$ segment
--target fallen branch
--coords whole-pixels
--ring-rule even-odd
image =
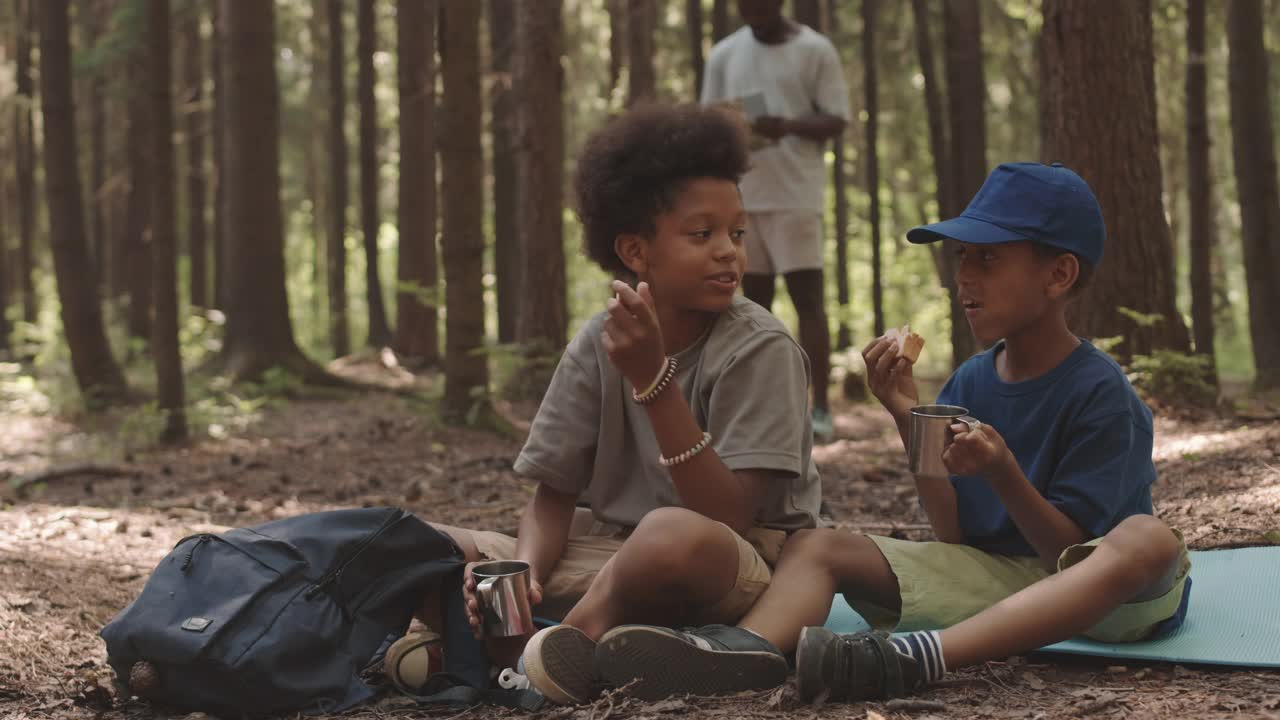
[[[11,485],[17,492],[22,493],[28,488],[35,485],[65,478],[82,476],[111,477],[135,477],[140,475],[140,471],[133,468],[111,465],[83,464],[77,464],[57,468],[53,468],[40,472],[31,474],[11,481]]]
[[[1078,706],[1077,711],[1080,715],[1088,715],[1106,709],[1119,702],[1119,698],[1114,695],[1107,695],[1099,698],[1092,702]]]
[[[903,699],[899,698],[889,700],[886,704],[886,709],[891,712],[949,712],[949,706],[943,702],[915,699]]]

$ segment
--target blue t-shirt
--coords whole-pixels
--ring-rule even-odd
[[[1079,346],[1051,372],[1023,382],[1008,383],[998,378],[994,359],[1004,346],[1003,340],[987,351],[969,359],[951,376],[939,394],[937,403],[966,407],[971,415],[997,429],[1030,482],[1048,501],[1093,537],[1101,537],[1130,515],[1153,513],[1150,487],[1156,478],[1152,457],[1152,415],[1131,386],[1117,362],[1084,339]],[[1021,534],[1003,504],[986,479],[979,476],[952,476],[965,543],[994,554],[1036,556],[1036,552]]]

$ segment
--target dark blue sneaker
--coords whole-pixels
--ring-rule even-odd
[[[620,687],[635,681],[630,690],[632,695],[643,700],[656,700],[679,694],[711,695],[772,688],[784,683],[788,670],[786,659],[771,643],[744,629],[721,625],[711,625],[679,631],[661,627],[641,625],[623,625],[607,632],[597,646],[595,660],[596,670],[608,685]]]

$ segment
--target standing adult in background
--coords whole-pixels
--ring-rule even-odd
[[[738,9],[746,25],[716,44],[709,55],[701,97],[702,103],[734,103],[746,114],[754,133],[752,167],[740,184],[748,219],[746,239],[747,263],[742,285],[746,297],[771,310],[777,275],[782,275],[799,318],[799,342],[811,361],[813,384],[812,426],[818,439],[830,439],[834,430],[828,403],[830,340],[823,292],[823,211],[826,173],[822,150],[825,141],[842,133],[848,118],[848,95],[838,54],[829,39],[817,32],[782,15],[783,0],[738,0]]]

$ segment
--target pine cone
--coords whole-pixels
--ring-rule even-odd
[[[159,687],[160,679],[159,673],[156,667],[148,661],[142,660],[136,662],[131,668],[129,676],[129,685],[131,690],[139,696],[145,696]]]

